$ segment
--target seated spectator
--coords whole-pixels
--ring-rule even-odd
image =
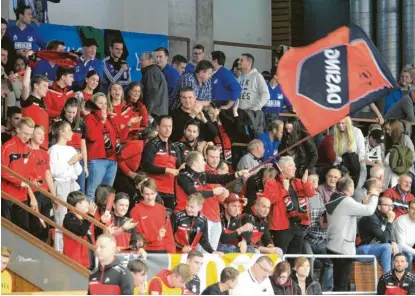
[[[185,73],[190,73],[195,72],[195,68],[197,64],[205,58],[205,51],[204,46],[200,44],[197,44],[193,47],[192,52],[192,60],[188,63],[187,64],[185,68]]]
[[[202,252],[195,250],[193,250],[188,253],[187,257],[186,262],[189,265],[191,273],[193,278],[189,281],[186,283],[185,290],[185,294],[200,295],[200,279],[198,275],[203,264],[204,258],[203,253],[200,253]]]
[[[233,289],[237,286],[238,282],[239,275],[239,271],[232,267],[225,267],[221,272],[220,278],[220,282],[211,285],[207,287],[206,288],[206,289],[202,291],[201,295],[229,295],[229,290]]]
[[[97,187],[94,200],[97,206],[97,210],[94,218],[109,227],[111,222],[112,217],[110,211],[106,210],[108,201],[110,196],[111,195],[115,196],[115,190],[111,186],[102,184]],[[100,228],[92,225],[91,231],[92,235],[95,239],[99,237],[104,231]]]
[[[181,75],[177,69],[168,63],[169,57],[169,50],[163,47],[159,47],[154,50],[157,63],[157,66],[159,66],[164,75],[165,78],[167,82],[168,88],[168,96],[170,97],[174,90],[179,80]]]
[[[309,260],[305,257],[300,257],[295,260],[294,272],[292,276],[292,279],[298,286],[301,289],[302,295],[322,295],[322,290],[319,282],[314,280],[310,272],[310,264]]]
[[[358,224],[358,228],[361,241],[356,250],[356,254],[361,255],[376,255],[377,260],[381,262],[383,274],[390,271],[392,267],[392,260],[393,256],[400,252],[399,248],[396,242],[392,224],[395,217],[392,200],[388,197],[383,196],[379,198],[379,202],[377,209],[373,215],[364,217],[361,218]]]
[[[63,227],[74,234],[80,237],[85,241],[93,244],[94,239],[92,238],[90,233],[91,223],[78,214],[69,210],[66,214],[63,220]],[[63,237],[63,254],[65,255],[86,268],[90,268],[90,264],[89,249],[84,245],[78,242],[72,238],[64,234]],[[94,217],[97,209],[95,202],[88,203],[86,196],[81,191],[73,191],[67,195],[67,203],[75,208],[79,211],[85,214],[88,214],[92,217]]]
[[[1,141],[2,145],[9,140],[14,136],[17,134],[17,127],[19,122],[22,117],[21,109],[18,107],[12,106],[14,107],[8,107],[7,112],[7,118],[3,126],[3,122],[2,124]]]
[[[141,164],[140,166],[144,172],[148,174],[156,183],[165,206],[169,209],[173,210],[175,207],[174,184],[175,178],[179,173],[180,162],[177,149],[170,140],[173,122],[171,117],[166,115],[158,118],[157,126],[158,130],[158,137],[148,142],[144,147]]]
[[[148,295],[183,295],[184,293],[185,284],[192,279],[192,274],[189,265],[181,263],[174,267],[171,271],[167,269],[163,269],[154,277],[149,281],[148,288]]]
[[[180,155],[180,162],[183,163],[185,162],[190,151],[197,151],[197,149],[199,142],[198,140],[200,132],[200,125],[198,121],[192,119],[185,124],[184,129],[183,137],[176,144],[180,152],[179,157]]]
[[[404,95],[408,94],[410,88],[414,81],[414,77],[412,77],[411,72],[409,69],[405,69],[405,67],[401,72],[400,77],[398,81],[400,88]]]
[[[412,178],[407,175],[403,175],[399,177],[397,186],[390,188],[385,191],[383,195],[392,199],[393,203],[393,210],[396,215],[395,219],[399,218],[400,216],[408,213],[408,206],[410,201],[414,199],[414,197],[409,190],[411,190]]]
[[[283,122],[279,120],[274,120],[276,121],[271,122],[269,129],[270,130],[263,133],[259,136],[259,140],[261,140],[264,145],[264,149],[265,151],[263,157],[264,161],[274,156],[278,153],[278,149],[282,139],[284,130],[284,124]]]
[[[200,214],[200,213],[204,200],[203,196],[199,193],[194,193],[188,196],[186,204],[186,209],[176,213],[172,220],[173,225],[172,227],[177,250],[183,253],[188,253],[193,250],[195,250],[198,243],[199,243],[207,253],[216,253],[209,241],[208,223],[207,218]]]
[[[173,57],[171,63],[172,65],[179,73],[181,76],[184,72],[185,74],[187,63],[188,63],[186,58],[183,56],[178,54]]]
[[[126,95],[126,103],[127,103],[126,107],[120,112],[126,115],[123,116],[127,116],[127,123],[128,125],[128,120],[132,120],[132,118],[137,118],[137,122],[132,123],[131,127],[136,129],[150,126],[149,125],[149,115],[146,107],[143,102],[143,98],[142,85],[136,82],[131,82],[127,87],[125,91]]]
[[[254,249],[252,246],[248,246],[247,243],[249,241],[250,231],[252,231],[254,226],[249,222],[242,225],[241,219],[238,215],[239,207],[241,202],[244,202],[235,194],[231,192],[224,202],[224,210],[221,216],[222,228],[222,233],[220,237],[218,251],[225,253],[233,253],[237,252],[244,253],[248,252],[250,253],[254,253]]]
[[[291,268],[289,263],[285,261],[280,261],[276,266],[273,273],[269,278],[272,285],[273,291],[275,295],[301,295],[303,294],[300,287],[297,284],[290,276],[291,274]]]
[[[268,257],[264,256],[260,256],[256,261],[252,267],[245,271],[241,273],[238,280],[238,284],[231,291],[231,295],[273,295],[274,293],[270,278],[268,277],[272,274],[273,264],[272,260]]]
[[[383,157],[382,152],[381,145],[384,141],[384,138],[382,130],[377,129],[373,129],[367,137],[365,137],[365,162],[369,169],[377,164],[382,166],[382,161]]]
[[[385,274],[383,274],[378,283],[377,290],[377,295],[415,295],[415,277],[412,273],[405,271],[408,265],[408,261],[405,255],[401,253],[395,254],[393,265],[394,263],[394,269]]]
[[[146,284],[147,280],[148,267],[142,260],[137,259],[129,261],[127,267],[132,274],[134,281],[134,294],[132,295],[145,295],[147,292],[147,288]]]
[[[215,103],[216,106],[220,107],[220,109],[227,109],[231,108],[240,95],[242,90],[241,87],[231,71],[225,67],[226,55],[221,51],[212,51],[211,56],[212,64],[214,72],[212,78],[212,99]]]
[[[384,179],[385,181],[384,176],[385,172],[384,167],[379,165],[375,165],[370,169],[369,176],[371,178],[377,178],[383,183],[381,192],[383,192],[385,188]]]
[[[237,170],[250,170],[259,165],[263,156],[265,151],[264,146],[264,145],[261,140],[255,139],[248,143],[247,149],[248,153],[243,156],[239,161],[237,166]],[[243,186],[244,181],[245,180],[239,179],[235,185],[235,187],[234,191],[238,193],[241,191]],[[254,171],[251,173],[253,174],[257,173],[258,169]]]
[[[73,133],[71,126],[67,121],[60,121],[54,124],[53,131],[54,136],[56,139],[56,144],[49,149],[51,174],[54,181],[57,197],[66,202],[68,194],[74,191],[78,191],[80,188],[76,181],[81,173],[82,172],[82,168],[79,162],[83,157],[82,153],[78,153],[73,147],[67,145],[67,142],[71,141]],[[56,223],[62,226],[63,220],[67,212],[67,208],[63,206],[59,206],[55,213],[55,219]],[[63,235],[61,231],[57,230],[55,232],[55,249],[61,253],[63,250]]]
[[[184,88],[191,88],[194,90],[196,99],[204,108],[209,105],[212,99],[212,94],[211,79],[213,67],[210,61],[203,60],[197,64],[194,72],[189,72],[182,75],[179,80],[170,98],[169,107],[170,110],[175,110],[179,108],[181,104],[181,90]]]
[[[74,81],[72,87],[74,91],[83,90],[82,86],[87,75],[91,70],[95,70],[99,76],[101,81],[103,74],[103,62],[96,57],[97,49],[97,42],[93,39],[84,39],[82,46],[82,55],[79,60],[78,64],[75,67]]]
[[[75,93],[75,97],[80,101],[82,107],[83,105],[84,107],[85,102],[91,99],[95,93],[99,91],[100,87],[100,77],[98,73],[94,70],[91,70],[86,74],[82,87],[83,88]]]
[[[367,204],[368,200],[374,191],[377,192],[382,192],[382,183],[380,179],[375,177],[371,177],[370,179],[366,180],[366,181],[362,187],[355,190],[353,196],[354,200],[360,203]]]
[[[403,96],[398,102],[393,105],[385,115],[384,117],[386,120],[391,119],[397,119],[401,120],[402,119],[410,122],[414,122],[415,120],[414,106],[415,98],[415,85],[412,85],[408,94]]]
[[[10,262],[11,252],[8,247],[2,245],[1,250],[1,292],[3,295],[6,294],[11,294],[13,290],[13,282],[12,277],[9,271],[7,270],[6,269],[9,262]]]
[[[141,184],[143,199],[141,202],[135,205],[130,214],[130,217],[137,222],[136,231],[142,234],[147,243],[146,250],[149,253],[176,253],[176,247],[174,242],[170,218],[170,212],[163,206],[155,202],[157,194],[157,187],[156,183],[153,179],[149,179]]]
[[[42,59],[42,60],[38,61],[35,67],[34,67],[32,71],[32,75],[39,75],[44,76],[49,80],[49,84],[53,84],[51,83],[56,80],[56,73],[59,66],[56,64]],[[65,48],[65,44],[63,41],[57,40],[52,40],[47,44],[46,48],[47,50],[51,50],[63,52]]]
[[[103,76],[102,91],[107,94],[110,84],[115,83],[119,84],[122,87],[126,87],[131,81],[131,69],[126,61],[122,59],[124,51],[124,41],[117,39],[113,39],[110,44],[109,50],[111,55],[103,59]]]
[[[49,88],[44,100],[50,120],[60,116],[61,112],[65,105],[66,101],[70,98],[74,96],[74,92],[70,88],[73,82],[74,69],[59,67],[57,70],[56,79]]]
[[[408,272],[412,271],[411,270],[411,266],[415,256],[415,198],[409,202],[409,206],[408,213],[403,215],[396,219],[393,225],[397,242],[399,246],[408,259]]]
[[[229,166],[226,161],[220,160],[216,170],[218,174],[222,175],[227,174],[229,174],[230,171]]]

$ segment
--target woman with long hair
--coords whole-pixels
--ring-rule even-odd
[[[302,294],[301,290],[298,286],[292,279],[290,276],[291,274],[291,268],[289,263],[285,261],[280,261],[276,266],[273,273],[270,277],[270,279],[275,295],[300,295]]]
[[[322,291],[320,283],[314,280],[310,273],[311,268],[309,260],[305,257],[300,257],[295,260],[294,271],[292,275],[292,280],[297,283],[302,292],[302,295],[322,295]]]
[[[90,100],[95,93],[99,91],[100,87],[100,77],[98,73],[94,70],[90,70],[87,74],[81,91],[76,91],[75,96],[81,103]]]
[[[127,114],[129,119],[135,117],[141,118],[136,124],[132,127],[136,128],[149,127],[149,117],[147,109],[142,101],[142,90],[143,88],[141,84],[136,82],[131,82],[127,87],[125,91],[126,95],[126,99],[127,107],[124,112]]]

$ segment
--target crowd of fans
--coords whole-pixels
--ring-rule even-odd
[[[91,38],[84,41],[81,58],[75,68],[64,68],[45,60],[38,60],[36,66],[30,67],[26,59],[39,47],[63,52],[65,42],[54,39],[47,44],[31,25],[32,13],[30,6],[19,6],[16,11],[17,23],[9,28],[2,18],[2,109],[7,105],[7,117],[2,123],[2,164],[77,209],[73,211],[54,203],[39,190],[2,170],[2,190],[97,247],[96,254],[58,229],[51,228],[2,196],[1,215],[87,268],[94,269],[96,260],[104,267],[91,273],[90,293],[100,293],[107,288],[114,294],[146,291],[162,294],[201,293],[197,275],[203,262],[203,254],[222,254],[232,252],[266,254],[297,254],[374,255],[382,266],[383,275],[378,288],[383,293],[392,287],[415,293],[415,277],[410,273],[415,251],[414,147],[411,137],[411,122],[415,122],[415,67],[405,67],[399,80],[401,87],[386,97],[384,113],[372,105],[380,123],[371,125],[365,133],[347,117],[331,128],[329,134],[321,134],[293,148],[294,144],[309,134],[294,115],[284,122],[279,115],[283,110],[296,113],[278,85],[277,60],[270,73],[259,73],[254,67],[256,59],[249,53],[243,53],[230,70],[225,67],[226,57],[222,51],[213,51],[207,61],[203,45],[193,46],[191,62],[179,54],[170,59],[168,50],[162,47],[141,54],[142,82],[131,81],[130,66],[122,58],[124,42],[115,39],[110,42],[110,55],[102,61],[96,58],[97,42]],[[223,269],[219,283],[209,287],[202,294],[226,294],[230,288],[234,294],[319,294],[323,291],[348,291],[353,258],[320,259],[320,276],[316,282],[310,274],[310,263],[304,256],[291,263],[281,262],[275,268],[269,257],[261,256],[251,268],[242,274],[232,268]],[[144,287],[147,267],[143,261],[132,261],[125,269],[114,256],[117,251],[134,251],[146,258],[147,253],[188,253],[188,264],[180,264],[171,271],[163,270]],[[89,215],[107,226],[110,234],[105,234],[80,215],[78,211]],[[283,154],[262,166],[261,162],[275,156],[280,150]],[[102,283],[102,271],[111,279]],[[231,143],[245,143],[246,147],[235,146]]]

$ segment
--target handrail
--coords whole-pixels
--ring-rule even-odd
[[[52,226],[61,231],[66,235],[70,237],[80,243],[86,246],[90,249],[94,251],[95,247],[91,244],[82,239],[78,236],[74,234],[70,231],[66,229],[47,217],[39,213],[23,203],[2,190],[1,189],[2,197],[2,198],[6,197],[7,199],[16,205],[22,208],[33,215],[44,220],[44,221]]]
[[[76,271],[87,277],[90,275],[90,271],[86,268],[70,258],[58,252],[53,248],[40,240],[31,234],[25,231],[8,220],[1,216],[1,221],[2,225],[8,229],[37,247],[47,253],[52,257],[69,266]]]
[[[44,291],[26,292],[13,292],[9,295],[22,295],[20,294],[29,295],[87,295],[87,290],[73,290],[69,291]]]
[[[2,170],[24,182],[35,188],[44,195],[53,200],[54,202],[66,207],[68,209],[74,212],[79,215],[84,219],[90,222],[96,226],[100,228],[105,232],[107,231],[107,226],[106,226],[88,215],[84,213],[83,213],[71,205],[55,196],[50,193],[34,183],[13,171],[9,168],[3,165],[1,165]]]

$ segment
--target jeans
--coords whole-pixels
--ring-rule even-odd
[[[209,241],[211,245],[214,250],[217,250],[220,238],[222,231],[222,226],[221,222],[216,222],[209,220],[208,221],[208,235]],[[198,244],[197,249],[198,250],[205,254],[208,254],[203,248],[200,244]]]
[[[80,164],[82,168],[82,172],[81,173],[78,177],[77,182],[80,187],[80,191],[84,193],[85,193],[86,176],[84,168],[84,161],[82,160],[80,160],[79,163]]]
[[[238,246],[236,245],[219,245],[217,249],[217,251],[218,251],[222,252],[226,254],[227,253],[240,253],[240,250]],[[255,248],[252,246],[247,246],[247,253],[256,253]]]
[[[406,256],[408,260],[408,266],[407,271],[410,272],[411,272],[412,264],[412,263],[414,260],[414,255],[411,253],[406,251],[402,251],[403,254],[406,255]]]
[[[95,159],[93,160],[89,160],[88,163],[89,174],[87,188],[87,192],[86,190],[88,200],[94,200],[96,190],[99,185],[103,184],[113,186],[114,180],[116,175],[117,167],[117,162],[112,160],[104,159]]]
[[[377,260],[381,262],[383,275],[384,274],[390,271],[392,267],[392,258],[393,256],[392,245],[388,243],[383,243],[385,244],[372,244],[362,245],[356,248],[356,254],[359,255],[374,255],[377,259]],[[361,258],[363,259],[358,259],[358,261],[363,262],[372,262],[372,260],[368,258],[369,259]]]

